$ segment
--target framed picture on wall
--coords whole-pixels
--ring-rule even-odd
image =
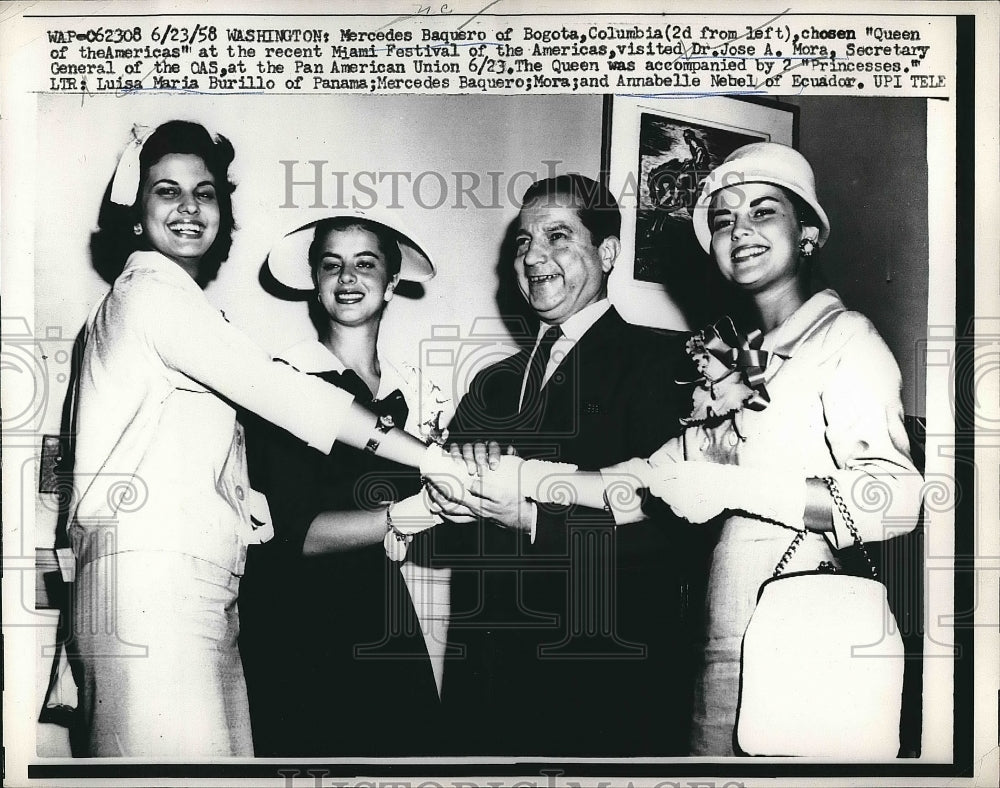
[[[704,177],[736,148],[755,141],[772,141],[797,145],[797,107],[776,101],[717,96],[696,98],[607,96],[603,128],[602,173],[612,193],[619,199],[623,220],[621,236],[622,251],[611,282],[612,300],[631,322],[668,328],[694,328],[702,322],[701,313],[713,312],[704,302],[712,297],[714,273],[695,238],[690,214]]]

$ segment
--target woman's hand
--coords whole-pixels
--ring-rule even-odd
[[[520,457],[505,455],[500,457],[494,468],[482,474],[472,487],[473,494],[496,500],[521,498],[541,503],[568,505],[580,503],[576,482],[577,465],[534,459],[524,460]]]
[[[677,514],[693,523],[703,523],[728,510],[743,511],[794,529],[802,529],[806,498],[806,480],[804,475],[777,469],[754,469],[743,466],[684,461],[665,464],[653,469],[650,481],[650,492],[665,501]]]
[[[440,511],[443,516],[455,522],[466,522],[481,518],[491,520],[508,529],[529,531],[534,521],[534,504],[523,494],[519,471],[524,464],[523,459],[510,455],[499,456],[496,452],[498,445],[494,443],[495,470],[489,470],[490,450],[485,443],[462,447],[454,446],[453,457],[458,456],[465,462],[463,449],[469,452],[468,457],[473,467],[484,469],[482,474],[474,477],[469,491],[462,500],[457,500],[446,490],[435,484],[430,487],[432,508]]]
[[[431,481],[426,485],[426,491],[429,498],[429,508],[432,514],[438,515],[454,523],[470,523],[478,520],[479,516],[469,505],[452,500]]]
[[[728,506],[728,499],[721,486],[729,483],[728,466],[704,462],[677,462],[655,468],[649,486],[651,493],[669,505],[677,515],[693,523],[703,523],[722,513]]]
[[[433,510],[433,506],[426,492],[422,490],[417,493],[392,504],[389,510],[389,514],[394,528],[405,534],[414,534],[428,529],[442,522],[441,516]]]
[[[436,487],[440,493],[452,501],[460,503],[466,502],[467,495],[477,477],[470,474],[465,463],[458,460],[435,444],[431,444],[425,451],[420,461],[419,468],[421,475]]]

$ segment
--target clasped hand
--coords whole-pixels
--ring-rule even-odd
[[[431,502],[431,510],[453,522],[466,523],[482,518],[490,519],[509,529],[528,531],[531,527],[534,515],[532,504],[518,490],[518,470],[522,461],[515,454],[512,446],[504,453],[496,441],[464,445],[452,444],[449,449],[451,461],[464,477],[460,492],[456,495],[457,484],[443,485],[433,478],[429,479],[428,492]]]
[[[515,454],[512,446],[503,451],[496,441],[463,445],[453,444],[449,450],[454,462],[463,464],[472,483],[463,486],[465,492],[457,497],[434,483],[429,490],[432,504],[442,515],[456,522],[468,522],[478,518],[487,518],[509,529],[530,531],[535,518],[534,501],[554,501],[552,480],[561,474],[576,471],[576,466],[532,460],[524,460]]]

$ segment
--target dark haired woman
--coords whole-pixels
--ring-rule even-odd
[[[692,755],[721,756],[737,754],[734,732],[739,694],[741,644],[762,583],[770,577],[794,538],[799,535],[785,571],[814,570],[821,561],[837,565],[836,550],[853,544],[853,538],[824,478],[833,478],[864,541],[880,541],[914,527],[920,506],[922,481],[911,460],[900,398],[901,378],[895,359],[869,319],[847,309],[833,289],[812,293],[809,287],[811,257],[828,239],[831,225],[816,195],[813,171],[806,159],[791,147],[763,141],[738,148],[706,178],[692,217],[700,245],[711,254],[724,279],[752,300],[760,328],[750,337],[739,336],[725,320],[692,338],[688,348],[702,375],[686,430],[644,462],[631,462],[622,469],[647,480],[650,490],[692,523],[727,514],[713,552],[707,591],[703,666],[696,685],[691,747]],[[896,704],[896,720],[901,697],[886,695],[885,704]],[[893,756],[899,741],[884,743]],[[894,523],[890,534],[885,527],[886,517]]]
[[[75,499],[69,525],[78,570],[74,587],[74,644],[82,671],[80,708],[85,755],[193,758],[252,754],[244,677],[236,645],[238,630],[236,599],[248,545],[266,539],[265,508],[248,484],[243,431],[235,419],[234,403],[259,414],[325,453],[337,439],[426,470],[449,472],[435,451],[399,430],[383,432],[374,414],[354,403],[352,395],[277,364],[206,301],[199,283],[228,253],[233,222],[228,173],[233,146],[194,123],[171,120],[148,135],[138,133],[121,158],[109,197],[121,210],[103,210],[102,234],[119,239],[104,249],[133,250],[111,290],[90,314],[76,395]]]
[[[407,543],[385,544],[387,512],[396,526],[412,531],[414,518],[428,522],[416,473],[394,462],[342,445],[327,456],[287,438],[287,434],[266,425],[248,430],[251,478],[269,499],[277,535],[273,542],[252,556],[253,566],[240,603],[247,622],[240,645],[246,665],[256,752],[269,755],[352,756],[428,753],[434,747],[448,618],[449,569],[428,566],[426,535]],[[359,401],[422,439],[433,437],[448,402],[410,366],[391,362],[378,349],[382,318],[400,280],[425,281],[435,275],[430,259],[412,237],[367,212],[358,211],[317,221],[286,236],[272,249],[267,267],[284,286],[308,293],[320,338],[303,341],[279,355],[282,360],[352,394]],[[419,723],[385,730],[386,715]]]

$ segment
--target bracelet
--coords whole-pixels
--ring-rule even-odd
[[[374,428],[380,433],[387,434],[396,426],[393,418],[389,413],[378,417]],[[365,447],[365,451],[375,454],[380,446],[380,440],[376,438],[370,438]]]
[[[613,514],[613,509],[610,502],[607,489],[605,488],[602,493],[603,505],[603,510],[607,513]]]
[[[386,522],[387,530],[383,541],[383,545],[388,559],[397,563],[403,561],[406,557],[409,545],[413,538],[412,535],[406,534],[398,530],[393,524],[390,511],[395,502],[390,502],[386,507]]]

